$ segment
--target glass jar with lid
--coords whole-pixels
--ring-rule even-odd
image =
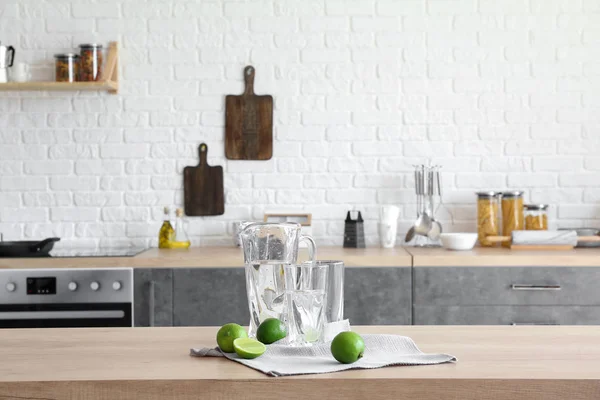
[[[528,204],[524,205],[525,225],[526,230],[548,230],[548,204]]]
[[[499,199],[500,193],[493,191],[485,191],[483,192],[476,192],[477,198],[477,225],[478,239],[481,246],[487,247],[491,247],[495,245],[495,243],[489,241],[486,237],[493,236],[498,236],[500,228],[499,223]]]
[[[83,44],[79,45],[80,51],[80,81],[96,81],[100,79],[102,72],[103,59],[102,50],[102,45],[93,43],[89,44]]]
[[[524,201],[523,199],[524,191],[507,191],[502,193],[502,214],[503,236],[511,236],[512,232],[516,230],[524,230]],[[510,247],[510,239],[501,243],[505,247]]]
[[[78,81],[79,63],[79,56],[73,53],[67,53],[63,54],[55,54],[55,80],[58,82],[74,82]]]

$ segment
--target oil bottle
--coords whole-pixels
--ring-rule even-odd
[[[170,210],[168,207],[164,207],[163,211],[164,213],[164,220],[159,232],[159,248],[171,248],[170,243],[174,240],[175,236],[175,231],[170,221]]]
[[[180,208],[176,208],[176,221],[175,236],[174,240],[170,244],[170,248],[176,248],[185,249],[189,248],[191,244],[183,226],[183,210]]]

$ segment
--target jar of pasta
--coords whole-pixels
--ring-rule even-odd
[[[502,193],[502,214],[503,236],[511,236],[512,232],[516,230],[524,230],[524,210],[523,191],[508,191]],[[506,247],[510,247],[510,240],[502,242],[502,246]]]
[[[100,79],[102,71],[103,58],[102,51],[102,45],[98,44],[79,44],[80,52],[80,81],[96,81]]]
[[[75,82],[78,80],[79,62],[79,56],[70,52],[65,54],[55,54],[55,80],[58,82]]]
[[[528,204],[524,205],[525,225],[526,230],[548,230],[548,204]]]
[[[484,192],[477,192],[477,221],[478,239],[481,246],[490,247],[496,244],[485,239],[489,236],[495,236],[499,235],[499,197],[500,193],[492,191],[488,191]]]

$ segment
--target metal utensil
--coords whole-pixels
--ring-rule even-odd
[[[438,240],[443,230],[441,223],[435,219],[435,215],[440,207],[442,201],[441,196],[441,192],[440,175],[438,167],[432,172],[431,195],[432,225],[431,230],[427,233],[428,238],[434,240]],[[439,198],[439,202],[436,207],[434,199],[436,194]],[[433,182],[435,179],[435,184]]]
[[[425,167],[421,165],[421,170],[418,174],[417,184],[418,188],[418,196],[417,194],[419,214],[417,219],[414,225],[415,234],[426,236],[429,231],[431,227],[432,222],[430,217],[427,213],[425,208],[425,202],[423,201],[425,181],[424,180]]]
[[[418,219],[419,215],[419,200],[418,179],[419,175],[418,172],[418,168],[415,164],[414,166],[415,168],[414,173],[415,191],[417,202],[416,206],[417,210],[416,214]],[[415,231],[414,226],[411,226],[407,232],[405,236],[405,242],[409,242],[413,240],[415,236]]]
[[[407,232],[405,238],[405,242],[410,242],[415,236],[415,231],[414,226],[411,226]]]

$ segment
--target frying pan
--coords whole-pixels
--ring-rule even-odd
[[[48,257],[55,243],[61,239],[56,237],[54,238],[50,238],[40,241],[0,241],[0,257]]]

